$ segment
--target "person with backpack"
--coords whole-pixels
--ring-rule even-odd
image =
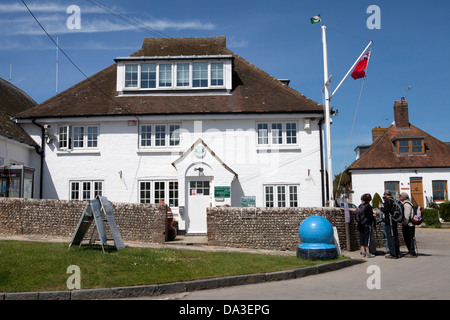
[[[403,191],[400,195],[399,200],[403,203],[404,207],[404,217],[402,223],[402,228],[403,236],[408,252],[404,257],[411,258],[416,258],[415,245],[415,226],[412,222],[414,214],[414,209],[413,205],[409,200],[409,195]]]
[[[360,235],[360,239],[361,253],[364,257],[369,258],[376,257],[370,251],[369,247],[370,245],[372,230],[375,220],[373,214],[372,206],[369,204],[372,199],[370,194],[366,193],[361,196],[361,200],[362,202],[355,211],[355,216],[357,223],[358,228]]]
[[[390,252],[384,257],[390,259],[395,259],[399,258],[400,254],[399,247],[399,241],[397,219],[397,215],[395,214],[397,205],[396,200],[392,196],[390,191],[386,190],[384,193],[385,200],[383,204],[379,204],[380,210],[384,213],[385,219],[385,223],[388,245]]]

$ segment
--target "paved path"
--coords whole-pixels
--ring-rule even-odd
[[[450,229],[416,229],[416,235],[419,254],[417,258],[402,258],[395,260],[387,259],[383,256],[367,259],[367,263],[360,264],[336,271],[290,280],[191,292],[156,297],[160,299],[205,300],[266,300],[337,299],[341,300],[364,299],[399,299],[403,300],[412,299],[450,299]],[[376,276],[374,272],[366,273],[370,266],[379,267],[381,289],[367,289],[367,278]],[[346,256],[359,257],[359,252],[344,252]],[[400,249],[405,252],[405,246]]]

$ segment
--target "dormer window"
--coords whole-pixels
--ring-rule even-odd
[[[400,139],[396,140],[396,144],[397,154],[400,155],[409,155],[424,154],[425,152],[424,139],[419,137],[417,137],[412,138],[408,138]]]
[[[117,59],[117,90],[119,94],[128,92],[145,91],[181,90],[216,89],[222,89],[231,90],[231,56],[217,56],[215,57],[205,57],[199,58],[195,57],[176,57],[162,58],[130,57]]]

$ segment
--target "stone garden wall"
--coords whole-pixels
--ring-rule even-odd
[[[75,231],[87,202],[77,201],[43,200],[39,199],[18,199],[0,198],[0,233],[15,235],[38,235],[68,237],[71,238]],[[165,243],[166,212],[163,205],[155,204],[145,204],[113,203],[114,217],[119,230],[120,234],[124,241],[136,241],[160,243]],[[108,229],[108,224],[105,223],[108,239],[113,239]],[[95,224],[91,223],[91,230]],[[89,230],[87,234],[92,234]]]
[[[347,250],[347,240],[344,210],[339,208],[249,208],[217,207],[215,208],[208,208],[208,243],[212,245],[261,249],[295,251],[300,242],[299,233],[298,233],[301,222],[311,215],[318,215],[327,218],[336,229],[338,233],[341,250]],[[350,243],[351,250],[359,250],[359,233],[356,226],[354,210],[351,210],[349,227]],[[377,237],[377,246],[384,247],[383,233],[380,224],[378,232],[374,232]]]

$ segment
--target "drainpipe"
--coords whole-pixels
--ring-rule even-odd
[[[45,150],[45,127],[40,124],[36,123],[36,119],[33,119],[32,122],[35,125],[41,128],[41,146],[36,146],[36,152],[40,155],[41,159],[40,166],[40,193],[39,198],[42,199],[43,193],[43,170],[44,166]]]
[[[319,125],[319,129],[320,139],[319,137],[320,143],[320,153],[321,171],[320,169],[321,175],[321,179],[322,197],[322,207],[324,207],[326,206],[325,197],[326,199],[324,180],[324,164],[323,145],[323,136],[322,129],[323,119],[320,119],[318,123]]]

